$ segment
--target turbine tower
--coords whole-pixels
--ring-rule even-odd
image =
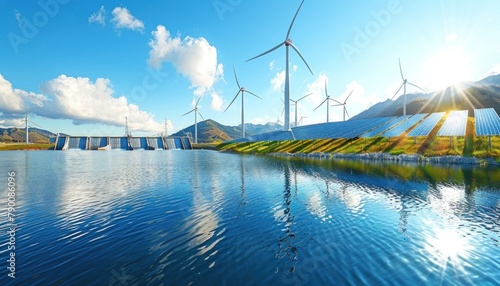
[[[28,111],[25,116],[25,125],[26,131],[25,140],[26,144],[29,144],[29,126],[28,124],[29,122],[41,128],[43,128],[43,127],[37,124],[31,120],[30,120],[28,116]]]
[[[403,86],[404,86],[404,99],[403,112],[403,116],[406,116],[406,84],[409,84],[425,92],[425,90],[418,86],[412,83],[408,82],[406,78],[404,76],[402,70],[400,58],[399,59],[399,65],[401,77],[403,81],[403,82],[395,94],[391,98],[391,100],[397,95]]]
[[[202,97],[201,95],[200,97],[197,101],[194,108],[191,110],[182,115],[181,116],[181,117],[186,115],[192,112],[194,112],[195,116],[195,122],[194,126],[195,130],[195,134],[194,143],[197,144],[197,115],[199,114],[202,119],[204,120],[203,116],[202,115],[198,110],[198,104]]]
[[[238,80],[234,67],[233,65],[233,70],[236,82],[238,86],[239,90],[236,95],[228,106],[225,110],[224,113],[228,109],[238,96],[241,92],[242,108],[241,107],[242,134],[242,138],[245,138],[245,130],[244,111],[244,93],[247,92],[256,97],[260,99],[261,99],[259,96],[245,89],[245,87],[241,87]]]
[[[303,0],[300,5],[290,25],[284,41],[267,51],[259,55],[247,60],[247,62],[262,56],[271,52],[279,48],[284,45],[286,49],[286,59],[285,82],[285,97],[284,104],[285,106],[284,131],[290,131],[290,117],[289,119],[290,111],[290,98],[289,75],[289,47],[291,46],[296,52],[304,62],[312,75],[313,73],[311,69],[297,48],[289,37],[292,27],[297,16],[305,0]]]
[[[298,122],[297,117],[298,119],[298,102],[303,99],[313,94],[311,93],[309,94],[308,94],[296,100],[294,100],[290,98],[290,101],[294,102],[295,106],[295,127],[297,127]]]
[[[331,98],[327,91],[327,83],[325,79],[325,95],[326,97],[324,101],[320,103],[320,105],[316,107],[313,111],[317,110],[320,107],[326,102],[327,104],[327,124],[329,121],[329,106],[328,101],[331,101],[329,100],[339,103],[331,106],[338,106],[342,105],[341,103],[336,100]]]
[[[347,101],[351,95],[352,95],[353,91],[351,91],[343,103],[339,104],[343,106],[343,121],[345,121],[345,115],[349,116],[350,117],[347,111],[346,106]],[[337,105],[333,105],[335,106],[339,106],[338,103]]]

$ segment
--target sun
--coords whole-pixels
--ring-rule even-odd
[[[425,81],[429,89],[436,91],[441,90],[464,81],[471,80],[470,73],[470,60],[466,53],[458,47],[442,50],[437,53],[424,62],[423,67],[426,77]]]

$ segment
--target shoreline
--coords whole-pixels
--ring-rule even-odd
[[[448,165],[467,165],[490,166],[500,166],[500,162],[499,162],[492,158],[485,158],[469,157],[449,155],[445,156],[426,157],[418,154],[408,154],[394,155],[382,153],[347,154],[341,153],[328,153],[324,152],[304,153],[289,153],[276,152],[265,154],[266,156],[283,157],[307,158],[318,159],[341,159],[365,161],[370,161],[377,162],[375,161],[392,162],[402,162],[422,164],[431,163],[431,164]]]

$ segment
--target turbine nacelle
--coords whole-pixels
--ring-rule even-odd
[[[285,40],[284,44],[287,46],[289,46],[293,44],[293,43],[292,39],[289,39],[289,38]]]

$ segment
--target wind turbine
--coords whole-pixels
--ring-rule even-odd
[[[238,96],[241,92],[242,106],[241,112],[242,130],[242,138],[245,138],[245,131],[244,112],[244,93],[247,92],[256,97],[260,99],[262,99],[260,97],[253,93],[245,89],[245,87],[241,87],[238,81],[238,79],[233,65],[233,70],[236,82],[238,86],[239,90],[236,95],[228,106],[225,110],[224,113],[228,109]]]
[[[29,128],[28,124],[29,122],[41,128],[44,128],[34,122],[28,118],[28,113],[26,113],[24,121],[25,121],[26,135],[25,140],[26,144],[29,144]]]
[[[318,109],[320,107],[326,102],[327,104],[327,124],[329,121],[329,106],[328,102],[329,100],[339,103],[331,106],[339,106],[343,104],[341,103],[336,100],[331,98],[327,91],[327,84],[325,79],[325,95],[326,97],[324,101],[317,107],[312,111],[314,111]]]
[[[308,117],[306,116],[301,116],[299,122],[298,122],[301,127],[302,125],[303,119]]]
[[[308,94],[296,100],[294,100],[290,98],[290,101],[294,102],[295,106],[295,127],[297,127],[298,121],[297,119],[298,115],[297,111],[298,107],[298,102],[303,99],[313,94],[311,93],[309,94]]]
[[[349,97],[352,95],[353,91],[351,91],[343,103],[339,104],[343,106],[343,121],[345,121],[345,115],[347,114],[348,117],[350,117],[347,111],[346,107],[346,103]],[[338,103],[337,105],[333,105],[335,106],[339,106]]]
[[[195,130],[195,134],[194,143],[197,144],[197,115],[199,114],[204,121],[204,119],[202,115],[198,110],[198,104],[202,97],[201,95],[200,97],[197,101],[194,108],[190,111],[182,115],[181,116],[181,117],[186,115],[192,112],[194,112],[195,116],[195,122],[194,126]]]
[[[406,84],[409,84],[425,92],[425,90],[418,86],[412,83],[408,82],[406,78],[404,76],[402,70],[400,58],[399,59],[399,65],[402,81],[403,79],[403,82],[395,94],[391,98],[391,100],[397,95],[403,86],[404,86],[404,99],[403,112],[403,116],[407,115],[406,114]]]
[[[292,42],[292,41],[289,37],[292,27],[297,16],[305,0],[303,0],[300,5],[290,25],[284,41],[267,51],[259,55],[247,60],[247,62],[262,56],[271,52],[279,48],[285,44],[286,50],[286,61],[285,84],[285,98],[284,102],[285,106],[285,115],[284,131],[290,131],[290,120],[289,116],[290,110],[290,98],[289,75],[289,47],[291,46],[305,63],[312,75],[313,73],[311,69],[297,48]]]

